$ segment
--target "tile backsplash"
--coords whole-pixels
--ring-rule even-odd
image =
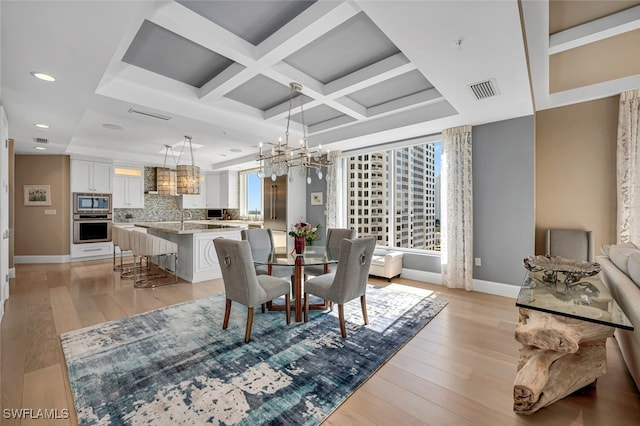
[[[133,222],[164,221],[173,221],[180,220],[182,210],[180,207],[180,196],[166,196],[154,194],[148,194],[149,191],[156,191],[156,167],[145,167],[144,174],[145,181],[144,186],[144,209],[114,209],[113,214],[113,218],[114,222],[119,223],[129,221]],[[184,209],[191,212],[192,220],[202,220],[206,219],[206,209]],[[240,212],[236,209],[228,209],[227,212],[231,215],[232,219],[237,219]],[[131,213],[134,217],[128,220],[124,217],[127,213]]]
[[[125,215],[130,212],[134,218],[129,220],[134,222],[147,221],[173,221],[180,220],[182,212],[180,206],[180,196],[164,196],[153,194],[144,194],[145,205],[144,209],[114,209],[114,222],[126,222]],[[192,220],[202,219],[206,219],[206,209],[184,209],[192,213]]]

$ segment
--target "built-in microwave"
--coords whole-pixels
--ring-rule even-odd
[[[74,214],[98,213],[111,214],[112,212],[111,194],[80,193],[73,193],[73,210]]]
[[[223,219],[225,215],[224,209],[208,209],[207,212],[207,219],[212,220],[219,219]]]

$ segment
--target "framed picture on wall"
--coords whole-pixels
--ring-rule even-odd
[[[24,185],[24,206],[51,206],[51,196],[50,185]]]
[[[321,192],[313,192],[309,195],[311,195],[311,200],[310,204],[313,205],[322,205],[323,203],[323,193]]]

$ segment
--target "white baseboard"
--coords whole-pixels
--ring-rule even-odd
[[[474,279],[473,282],[473,290],[480,292],[516,299],[520,290],[520,286],[494,282],[487,281]]]
[[[430,283],[440,285],[442,284],[442,278],[440,273],[436,273],[432,272],[419,270],[403,268],[402,270],[401,277],[414,280],[427,282]]]
[[[71,259],[70,255],[28,255],[24,256],[14,256],[14,264],[22,264],[45,263],[70,263]]]
[[[516,299],[521,287],[512,285],[475,279],[473,281],[473,291],[481,292]],[[403,268],[401,277],[414,280],[427,282],[433,284],[442,285],[442,277],[440,273],[411,269]]]

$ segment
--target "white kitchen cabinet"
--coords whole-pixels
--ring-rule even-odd
[[[206,187],[207,189],[206,177],[202,176],[205,178],[200,180],[200,194],[194,195],[181,195],[181,208],[186,209],[203,209],[207,207],[207,196]]]
[[[200,232],[192,234],[177,234],[174,232],[165,232],[157,229],[149,229],[149,234],[158,236],[178,244],[178,276],[187,281],[193,283],[220,278],[222,275],[221,270],[213,240],[220,237],[226,239],[237,240],[241,240],[241,233],[239,229],[219,230],[213,230]],[[169,256],[167,265],[168,269],[173,270],[175,265],[171,256]]]
[[[79,258],[98,257],[102,257],[113,254],[113,242],[102,242],[98,243],[71,244],[71,259]]]
[[[235,209],[239,208],[239,179],[237,171],[223,171],[223,172],[207,174],[206,178],[207,182],[207,207],[212,208],[224,208]]]
[[[72,159],[71,162],[71,192],[94,193],[112,193],[112,183],[113,165],[109,163]]]
[[[206,187],[206,204],[208,208],[219,208],[220,204],[220,173],[209,173],[205,175]]]
[[[113,208],[144,208],[144,179],[139,177],[121,176],[117,174],[114,178],[113,201]]]

